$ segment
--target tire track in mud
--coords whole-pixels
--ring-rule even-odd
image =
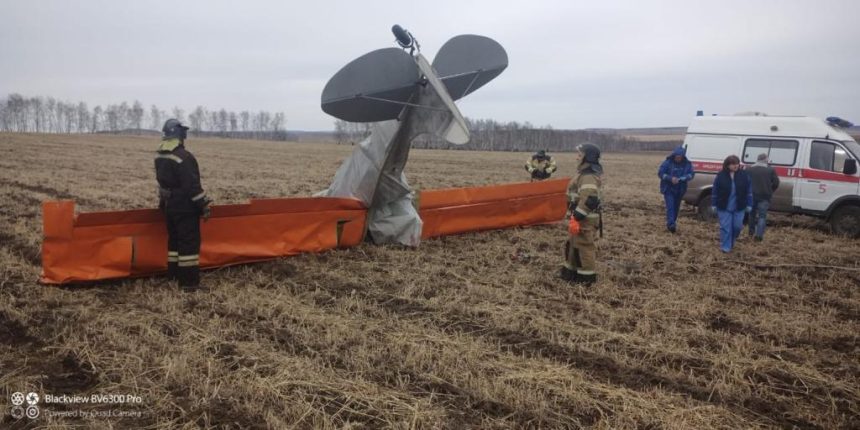
[[[34,246],[24,239],[16,235],[8,233],[8,228],[4,225],[5,223],[0,218],[0,247],[8,249],[10,253],[20,255],[28,264],[35,266],[41,266],[41,251],[38,247]]]
[[[15,205],[0,205],[0,246],[7,249],[12,253],[21,255],[23,259],[33,266],[41,266],[41,248],[32,244],[28,240],[13,233],[10,227],[10,221],[19,218],[33,219],[39,216],[41,210],[42,200],[29,193],[43,194],[57,200],[76,200],[77,204],[95,205],[94,201],[80,198],[76,198],[69,193],[41,185],[32,185],[17,181],[0,178],[0,187],[4,194],[11,194],[14,198]],[[23,206],[25,210],[16,210]]]
[[[29,325],[12,317],[0,309],[0,345],[8,345],[16,357],[27,357],[24,362],[8,360],[0,366],[5,369],[22,369],[21,373],[25,375],[38,375],[38,384],[43,391],[70,394],[80,393],[97,385],[100,376],[89,364],[82,362],[74,355],[70,353],[62,356],[54,356],[45,349],[50,345],[26,328]],[[31,324],[41,325],[49,321],[43,318],[37,318]]]
[[[708,315],[708,326],[711,330],[724,332],[729,334],[747,336],[765,345],[787,348],[811,347],[817,350],[830,350],[834,353],[841,354],[848,354],[860,347],[860,337],[856,334],[845,333],[832,336],[823,336],[817,337],[804,333],[779,336],[757,327],[739,322],[732,316],[722,311],[718,311]],[[848,304],[829,299],[813,298],[811,302],[832,308],[837,315],[849,321],[858,319],[857,315],[859,311]],[[729,302],[722,296],[718,295],[714,297],[721,303]],[[731,301],[743,302],[732,298]]]
[[[14,208],[12,204],[8,204],[0,205],[0,215],[10,219],[19,218],[24,218],[31,219],[37,217],[41,209],[41,201],[31,195],[27,194],[9,193],[0,191],[3,199],[9,199],[9,201],[14,202]],[[27,207],[22,211],[17,211],[14,209],[20,209],[21,204]]]
[[[210,315],[237,321],[265,336],[275,350],[325,363],[336,369],[350,373],[360,372],[364,379],[380,386],[418,398],[427,399],[445,411],[448,427],[457,427],[463,423],[468,423],[473,426],[481,426],[486,417],[515,423],[520,427],[540,427],[549,421],[530,411],[492,399],[447,381],[419,374],[413,369],[402,365],[402,361],[395,358],[373,364],[370,370],[357,368],[344,359],[349,355],[350,344],[346,343],[339,345],[336,351],[329,349],[326,344],[303,338],[284,326],[275,326],[272,322],[252,313],[242,314],[216,307],[209,311]],[[370,425],[379,425],[381,421],[375,410],[355,399],[346,398],[342,393],[324,392],[307,394],[309,402],[317,397],[330,398],[338,411],[345,404],[358,410],[342,410],[339,414],[344,420]],[[254,368],[256,363],[244,356],[234,343],[225,342],[208,351],[234,371],[242,367]],[[592,426],[601,416],[601,410],[584,410],[583,406],[567,403],[564,412],[581,426]],[[290,324],[302,324],[299,320],[290,317]],[[564,399],[555,399],[560,403],[564,403]]]
[[[455,413],[456,417],[451,417],[453,423],[468,422],[474,425],[481,425],[481,413],[495,419],[512,420],[522,427],[553,425],[588,427],[596,424],[599,419],[606,416],[608,411],[589,408],[583,405],[573,403],[560,394],[554,397],[552,401],[563,409],[563,414],[573,422],[559,422],[540,417],[533,412],[492,399],[487,398],[462,387],[440,379],[418,374],[413,369],[401,366],[399,360],[393,359],[373,366],[377,371],[371,376],[371,380],[396,390],[402,390],[405,383],[410,394],[422,397],[429,397],[433,403],[442,405],[448,414]],[[376,305],[381,310],[390,312],[392,307],[397,309],[400,316],[409,315],[409,320],[421,320],[433,311],[417,302],[386,298],[371,295],[364,292],[356,293],[362,298]],[[324,307],[331,307],[338,298],[351,294],[357,285],[347,285],[340,287],[328,284],[336,297],[323,298],[322,303]],[[335,367],[346,370],[353,370],[340,356],[331,354],[324,358]],[[450,324],[447,330],[437,327],[443,334],[463,334]],[[311,348],[316,351],[324,348]],[[296,339],[293,335],[288,339]]]
[[[75,196],[65,191],[58,190],[53,188],[42,185],[31,185],[18,181],[0,178],[0,186],[8,186],[16,189],[20,189],[36,193],[44,194],[56,200],[75,200],[78,205],[93,206],[98,207],[98,202],[88,199]]]
[[[20,218],[32,219],[37,217],[41,206],[41,201],[28,194],[16,195],[21,193],[12,193],[14,196],[14,202],[15,206],[8,204],[0,205],[0,247],[7,249],[10,253],[20,255],[25,261],[34,266],[41,266],[41,251],[38,247],[31,244],[28,240],[13,233],[11,221]],[[24,211],[17,211],[16,207],[24,204],[28,209]],[[2,192],[7,195],[10,193]]]
[[[641,392],[657,389],[675,393],[702,402],[723,406],[757,422],[762,416],[783,427],[820,428],[815,424],[800,418],[793,418],[794,405],[779,399],[765,400],[755,396],[736,397],[715,392],[691,379],[699,377],[711,382],[717,379],[712,361],[668,353],[651,354],[631,347],[619,352],[632,358],[667,364],[686,376],[680,377],[660,374],[658,369],[642,366],[626,366],[610,356],[599,354],[576,347],[568,347],[528,334],[501,328],[495,328],[482,316],[454,314],[449,317],[467,333],[471,332],[499,340],[504,348],[518,355],[540,357],[567,364],[586,371],[592,378]],[[844,399],[851,398],[849,394],[832,387],[816,387],[812,389],[824,395],[837,394]],[[834,404],[840,412],[850,415],[850,402],[842,400]],[[793,376],[787,385],[798,382]],[[826,405],[812,404],[817,407]],[[769,382],[767,387],[774,387]]]
[[[754,422],[760,422],[764,419],[782,427],[819,428],[815,424],[792,416],[793,406],[781,400],[762,400],[755,397],[733,397],[713,392],[710,388],[700,385],[691,379],[697,377],[712,381],[716,378],[712,363],[706,360],[662,353],[659,357],[631,348],[619,352],[631,357],[651,361],[659,360],[686,375],[682,377],[660,374],[658,369],[641,366],[627,366],[613,357],[574,347],[564,346],[531,333],[525,333],[494,325],[489,314],[483,313],[468,314],[463,312],[430,307],[418,300],[395,297],[376,290],[351,284],[343,286],[335,282],[318,282],[318,288],[327,292],[330,297],[315,297],[316,305],[331,309],[338,300],[346,296],[355,295],[381,309],[404,319],[422,324],[430,324],[442,332],[451,335],[464,335],[498,345],[501,351],[524,357],[540,358],[575,367],[596,381],[605,382],[640,392],[659,390],[706,403],[722,406]],[[581,407],[571,408],[578,412],[585,426],[594,425],[602,411],[582,411]],[[349,370],[349,366],[342,362],[339,357],[328,357],[337,367]]]
[[[342,359],[342,355],[325,354],[325,345],[303,340],[287,328],[280,326],[251,309],[247,312],[238,313],[220,304],[205,304],[195,299],[184,302],[185,312],[206,312],[210,318],[216,317],[234,322],[240,325],[245,337],[250,333],[256,333],[262,336],[257,342],[268,341],[272,350],[329,364],[334,368],[349,372],[355,370]],[[358,423],[365,426],[378,426],[385,422],[378,417],[378,412],[359,399],[349,398],[340,393],[321,387],[303,387],[302,397],[310,404],[314,405],[332,415],[337,414],[342,426],[348,423]],[[234,340],[247,341],[251,339],[243,337],[239,339],[227,339],[207,347],[206,352],[231,371],[237,371],[244,368],[252,371],[263,378],[272,376],[275,372],[268,366],[261,364],[258,358],[245,355]],[[187,397],[187,388],[179,387],[167,387],[173,395],[182,398]],[[223,411],[213,417],[218,422],[236,421],[232,415]],[[299,325],[302,321],[288,316],[289,323]],[[208,410],[196,410],[200,413],[208,413]],[[245,418],[254,416],[246,413]]]
[[[612,357],[599,354],[579,348],[563,346],[535,335],[494,326],[485,315],[468,315],[450,310],[442,311],[431,308],[416,301],[399,298],[382,298],[369,295],[365,298],[401,317],[422,321],[433,321],[435,326],[447,333],[466,335],[490,340],[499,344],[502,350],[520,356],[542,358],[573,366],[583,371],[596,381],[603,381],[637,391],[661,390],[671,392],[703,402],[724,406],[755,422],[764,417],[774,423],[784,427],[819,428],[816,424],[791,416],[793,406],[783,401],[775,400],[766,401],[756,397],[736,398],[722,396],[686,378],[679,378],[659,374],[652,369],[640,366],[626,366]],[[700,368],[700,374],[712,376],[712,364],[702,359],[693,359],[663,354],[668,362],[674,362],[687,371]],[[849,404],[839,408],[850,412]]]
[[[356,296],[370,305],[404,320],[434,327],[443,333],[470,337],[498,345],[498,349],[518,356],[540,358],[575,367],[593,379],[640,392],[663,391],[701,402],[720,406],[753,422],[790,428],[820,428],[817,424],[797,416],[797,400],[812,408],[830,407],[810,398],[797,397],[790,399],[773,391],[799,384],[796,376],[764,369],[760,373],[754,369],[745,375],[754,385],[752,394],[723,393],[713,390],[700,381],[715,381],[720,377],[710,360],[663,352],[645,351],[633,345],[616,345],[618,353],[636,360],[666,366],[675,372],[668,373],[652,366],[628,365],[611,356],[560,344],[537,335],[497,326],[489,313],[461,311],[429,306],[424,300],[394,297],[384,292],[391,288],[377,288],[317,278],[312,284],[325,294],[310,294],[305,290],[296,290],[295,294],[324,309],[333,309],[340,300],[349,296]],[[375,371],[362,373],[373,382],[397,391],[406,389],[410,394],[419,396],[423,393],[443,393],[447,400],[431,399],[443,406],[446,413],[466,413],[457,420],[479,423],[482,416],[515,421],[521,425],[540,422],[541,418],[528,411],[472,393],[462,387],[418,374],[412,369],[401,365],[395,357],[374,367]],[[301,339],[286,329],[270,327],[265,330],[276,348],[331,364],[335,368],[350,372],[357,370],[342,358],[348,356],[349,345],[333,350],[329,345]],[[825,396],[832,393],[837,400],[832,406],[843,416],[851,416],[853,396],[825,383],[812,387],[813,392]],[[270,267],[260,266],[258,270],[274,276],[276,284],[286,280],[302,282],[293,264],[288,264],[282,276]],[[609,411],[583,411],[581,407],[572,407],[573,415],[585,426],[592,425]],[[731,327],[722,328],[717,319],[711,330],[731,332]],[[259,321],[249,321],[247,327],[259,329]],[[385,318],[372,311],[368,318]],[[464,405],[472,412],[463,412]]]

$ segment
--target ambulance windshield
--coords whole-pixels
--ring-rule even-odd
[[[858,144],[858,142],[851,140],[845,140],[847,141],[843,141],[843,143],[849,150],[854,156],[855,159],[860,159],[860,144]]]

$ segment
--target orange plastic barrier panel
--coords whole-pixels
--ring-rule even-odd
[[[366,210],[358,200],[334,198],[296,198],[282,199],[252,200],[249,204],[213,206],[211,219],[201,224],[202,242],[200,256],[201,267],[214,267],[263,260],[277,257],[357,245],[364,238]],[[75,214],[74,201],[43,202],[44,241],[42,247],[43,268],[41,282],[51,284],[108,279],[150,274],[166,270],[167,238],[165,222],[161,212],[153,209]]]
[[[252,200],[249,204],[213,206],[210,220],[201,224],[202,240],[200,258],[201,267],[206,268],[258,261],[305,252],[315,252],[358,245],[365,236],[367,211],[358,200],[337,198],[293,198],[283,199]],[[166,270],[167,236],[164,218],[160,211],[152,209],[75,214],[74,201],[49,201],[43,203],[44,240],[42,246],[42,283],[52,284],[100,280],[158,273]],[[566,211],[566,179],[539,182],[425,191],[421,193],[419,213],[423,221],[423,238],[516,226],[554,222],[562,219]]]
[[[559,179],[537,182],[509,184],[483,187],[430,190],[421,192],[419,213],[423,223],[422,238],[427,238],[476,231],[555,222],[561,220],[566,212],[567,201],[566,192],[569,179]]]

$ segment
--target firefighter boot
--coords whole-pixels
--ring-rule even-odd
[[[585,275],[576,273],[576,282],[585,286],[590,286],[597,282],[597,274],[589,274]]]
[[[200,277],[199,266],[179,266],[179,289],[183,292],[196,292],[202,290],[200,286]]]
[[[177,262],[173,261],[168,261],[167,268],[167,274],[166,274],[168,281],[177,281],[178,279],[178,267]]]
[[[563,265],[560,271],[560,278],[568,282],[576,282],[577,276],[576,271],[570,269]]]

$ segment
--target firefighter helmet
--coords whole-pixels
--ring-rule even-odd
[[[176,119],[171,118],[166,121],[162,129],[163,135],[164,140],[176,138],[182,140],[184,140],[187,136],[187,131],[189,127],[182,125],[180,121]]]
[[[601,151],[600,148],[593,144],[588,143],[577,146],[577,150],[583,155],[583,162],[594,164],[599,164],[599,160],[601,155]]]

